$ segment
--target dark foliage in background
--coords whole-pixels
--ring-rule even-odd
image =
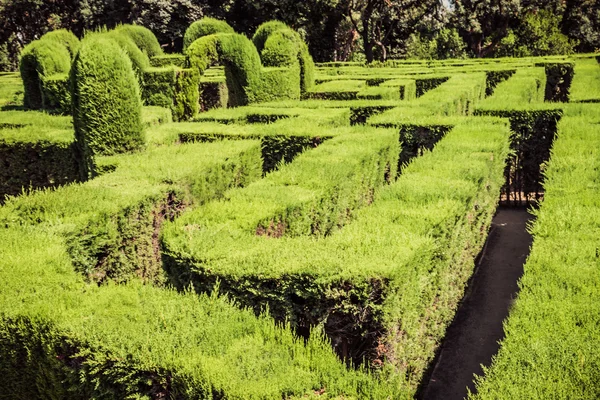
[[[63,28],[69,29],[81,38],[85,31],[105,26],[111,28],[123,23],[141,24],[153,31],[166,52],[177,52],[182,50],[184,32],[191,23],[206,15],[225,20],[238,32],[251,36],[259,25],[274,18],[284,22],[302,34],[315,61],[383,61],[390,58],[414,57],[437,58],[470,56],[475,57],[538,55],[575,51],[590,52],[600,48],[600,3],[596,0],[322,0],[298,1],[294,0],[0,0],[0,70],[14,70],[18,63],[18,55],[24,46],[48,31]]]

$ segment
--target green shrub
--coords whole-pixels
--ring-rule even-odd
[[[164,55],[155,56],[150,59],[150,63],[152,67],[162,67],[172,65],[180,67],[184,67],[186,60],[186,56],[181,54],[162,54]]]
[[[42,88],[41,80],[52,75],[59,74],[68,73],[70,66],[70,56],[66,47],[53,41],[47,41],[37,40],[25,47],[23,51],[19,67],[24,86],[24,103],[25,107],[35,109],[41,109],[43,105]]]
[[[288,25],[280,21],[273,20],[264,23],[259,26],[255,32],[253,36],[252,40],[258,52],[261,53],[269,36],[279,30],[286,30],[290,29]]]
[[[74,59],[77,52],[79,50],[80,42],[78,38],[72,32],[65,29],[61,29],[59,30],[52,31],[43,35],[39,40],[47,40],[54,41],[65,46],[67,50],[68,50],[72,60]]]
[[[120,33],[123,33],[131,38],[140,50],[146,53],[146,56],[150,58],[162,55],[163,51],[155,35],[148,29],[142,26],[136,25],[120,25],[114,30]]]
[[[125,52],[131,61],[135,73],[138,78],[138,81],[141,81],[141,77],[143,73],[150,65],[149,59],[146,53],[139,48],[131,37],[118,30],[115,30],[104,33],[108,36],[120,46]]]
[[[191,67],[197,69],[201,74],[212,64],[219,62],[225,66],[225,72],[229,94],[229,105],[234,106],[244,105],[257,101],[260,97],[259,89],[261,85],[261,63],[260,58],[252,42],[243,35],[232,33],[211,35],[202,37],[193,42],[187,50],[188,57]]]
[[[94,35],[82,42],[82,46],[75,60],[71,71],[74,125],[76,138],[76,144],[81,162],[82,180],[95,175],[93,160],[94,155],[122,153],[139,149],[144,145],[143,131],[141,119],[142,104],[138,85],[131,62],[126,53],[110,37],[102,35]]]
[[[291,65],[295,64],[296,59],[300,64],[300,71],[301,93],[308,91],[314,84],[314,63],[311,57],[306,44],[298,33],[280,21],[269,21],[259,26],[252,39],[255,46],[260,55],[264,65],[274,67]]]
[[[69,76],[66,72],[62,74],[57,74],[42,78],[41,82],[42,90],[42,109],[51,110],[63,114],[69,114],[72,112],[71,95]]]
[[[228,90],[229,106],[238,106],[257,102],[299,98],[302,91],[311,86],[314,80],[313,75],[314,64],[299,35],[279,22],[277,26],[285,28],[273,32],[269,37],[265,37],[265,43],[261,45],[265,66],[278,68],[269,70],[263,68],[263,61],[254,44],[243,35],[232,33],[219,33],[201,37],[197,39],[187,47],[188,63],[192,68],[198,69],[201,74],[212,65],[219,63],[225,67],[225,74]]]
[[[183,69],[173,66],[161,68],[153,68],[145,71],[143,77],[144,85],[143,83],[142,97],[146,105],[165,107],[171,109],[172,113],[172,117],[174,121],[183,121],[191,119],[198,113],[199,103],[199,75],[196,69]]]
[[[209,17],[205,17],[200,20],[193,23],[186,30],[183,40],[183,49],[185,53],[189,46],[196,40],[202,37],[219,33],[234,33],[234,30],[227,22]]]

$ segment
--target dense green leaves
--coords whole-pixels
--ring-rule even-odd
[[[141,116],[142,105],[139,88],[131,62],[127,55],[108,34],[95,34],[84,40],[71,70],[73,93],[73,113],[76,142],[81,161],[82,179],[96,175],[93,158],[98,155],[109,155],[137,150],[143,147],[144,140]]]

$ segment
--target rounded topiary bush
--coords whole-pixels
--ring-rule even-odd
[[[270,35],[279,30],[291,30],[291,28],[286,24],[280,21],[274,20],[263,23],[259,26],[256,31],[252,38],[252,41],[260,54],[263,50],[265,43]]]
[[[114,31],[122,33],[130,37],[140,50],[146,53],[147,57],[151,58],[163,54],[163,51],[154,33],[145,27],[136,25],[120,25]]]
[[[82,179],[86,179],[95,175],[94,162],[94,155],[109,155],[137,150],[144,146],[143,126],[141,118],[142,104],[139,87],[129,58],[123,49],[108,35],[96,34],[84,40],[71,68],[72,97],[76,147],[80,161]]]
[[[268,36],[260,53],[263,65],[267,67],[281,67],[292,66],[299,62],[298,56],[299,54],[299,45],[301,41],[298,33],[289,29],[282,29],[274,32]]]
[[[76,35],[69,31],[65,29],[58,30],[52,31],[43,35],[39,40],[48,40],[56,42],[65,46],[71,56],[71,60],[74,58],[78,50],[79,50],[80,42]]]
[[[138,78],[141,77],[144,70],[150,67],[150,62],[147,54],[138,47],[131,37],[118,30],[107,32],[106,34],[120,46],[125,52],[131,61],[135,73]]]
[[[183,39],[184,51],[196,40],[202,37],[219,33],[235,33],[234,29],[224,21],[208,17],[206,17],[191,24],[186,31]]]
[[[66,47],[56,42],[49,40],[38,40],[31,43],[23,49],[19,67],[24,86],[24,106],[33,109],[39,109],[43,107],[41,81],[44,77],[48,77],[55,74],[68,73],[70,67],[71,61],[70,55]]]
[[[258,28],[253,37],[253,42],[261,56],[262,61],[265,66],[271,66],[275,67],[286,66],[292,66],[296,60],[300,63],[301,85],[301,92],[304,93],[310,89],[314,84],[314,79],[315,69],[314,62],[309,52],[308,47],[298,32],[292,30],[289,26],[282,22],[274,20],[261,24]]]

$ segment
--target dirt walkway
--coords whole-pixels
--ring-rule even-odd
[[[474,390],[473,374],[482,375],[481,364],[489,366],[493,355],[497,353],[499,346],[498,341],[503,338],[503,321],[507,316],[511,305],[518,291],[517,282],[523,272],[523,265],[529,253],[532,238],[526,231],[526,222],[533,217],[523,209],[499,208],[493,222],[486,246],[464,299],[453,322],[449,328],[429,382],[418,398],[425,400],[459,400],[466,397],[468,388]]]

